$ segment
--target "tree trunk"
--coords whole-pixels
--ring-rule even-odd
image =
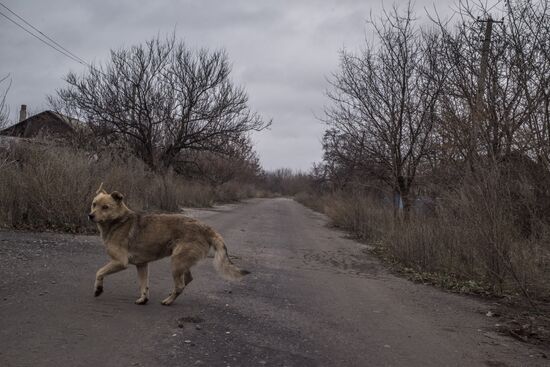
[[[404,220],[407,221],[410,219],[410,214],[412,206],[412,201],[407,188],[407,192],[402,194],[403,208]]]
[[[397,181],[398,191],[401,199],[403,212],[403,216],[405,221],[409,221],[412,204],[412,199],[410,194],[411,180],[402,176],[399,176]]]

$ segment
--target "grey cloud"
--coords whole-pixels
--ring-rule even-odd
[[[269,169],[286,166],[297,169],[308,169],[313,162],[321,159],[321,138],[324,126],[314,116],[321,113],[325,102],[326,76],[338,68],[338,51],[344,47],[356,50],[364,42],[365,24],[371,9],[376,12],[382,8],[382,1],[346,0],[259,1],[251,0],[217,1],[213,0],[106,1],[62,0],[41,1],[35,0],[21,1],[9,0],[5,4],[75,53],[88,61],[103,62],[108,59],[110,49],[130,46],[156,36],[168,34],[174,31],[192,47],[225,48],[233,64],[233,79],[248,91],[252,108],[267,118],[274,119],[271,130],[253,134],[253,138],[264,166]],[[13,85],[8,97],[14,117],[20,103],[26,103],[32,111],[46,106],[45,97],[63,85],[63,78],[70,70],[81,72],[85,68],[56,53],[0,17],[0,75],[11,72]],[[430,4],[429,0],[419,0],[418,13],[423,13],[422,7]]]

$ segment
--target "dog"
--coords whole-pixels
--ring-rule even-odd
[[[116,191],[107,193],[101,184],[92,202],[89,219],[96,223],[108,255],[112,260],[97,271],[94,286],[94,297],[102,295],[104,278],[108,275],[124,270],[131,264],[136,266],[139,282],[140,296],[134,303],[141,305],[147,304],[149,297],[148,274],[148,263],[166,257],[170,256],[174,288],[167,298],[162,301],[162,305],[171,305],[192,280],[191,267],[208,255],[210,248],[214,250],[214,265],[221,276],[230,280],[237,280],[250,273],[246,270],[242,270],[233,265],[228,256],[227,248],[221,235],[207,225],[195,219],[178,214],[141,214],[133,211],[125,205],[123,195]]]

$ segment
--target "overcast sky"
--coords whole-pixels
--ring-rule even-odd
[[[264,169],[274,169],[280,167],[307,170],[313,163],[321,160],[321,137],[325,126],[315,118],[321,116],[325,102],[326,76],[338,69],[338,53],[343,47],[355,51],[370,34],[365,22],[371,12],[378,17],[383,5],[381,0],[231,0],[147,0],[86,1],[68,0],[0,0],[5,5],[43,32],[80,57],[90,62],[102,62],[106,60],[110,49],[130,46],[160,34],[165,35],[175,30],[177,37],[183,39],[192,47],[225,48],[233,64],[233,80],[245,87],[249,95],[251,107],[267,119],[274,119],[270,130],[252,135]],[[30,112],[38,112],[48,108],[45,97],[64,85],[63,77],[71,70],[79,72],[85,68],[56,52],[0,16],[0,76],[10,73],[12,84],[8,97],[12,119],[17,117],[20,104],[27,104]],[[433,8],[433,0],[416,0],[415,7],[419,16],[424,16],[424,7]],[[442,13],[449,13],[452,0],[435,2]],[[384,7],[391,7],[392,3],[385,0]],[[402,0],[395,3],[405,6],[406,2]]]

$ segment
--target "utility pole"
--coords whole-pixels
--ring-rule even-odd
[[[472,126],[470,140],[470,154],[471,164],[473,167],[473,159],[475,158],[477,149],[476,145],[477,137],[481,131],[481,126],[484,115],[483,97],[485,89],[487,74],[487,67],[490,49],[493,25],[493,23],[503,23],[503,21],[495,21],[490,16],[486,19],[478,19],[477,22],[486,23],[485,33],[481,51],[481,55],[479,76],[477,86],[476,99],[472,119]]]

